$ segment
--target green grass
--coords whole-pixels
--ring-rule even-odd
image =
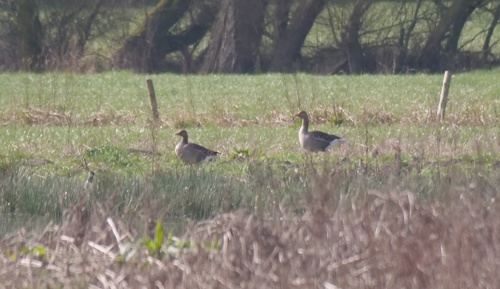
[[[51,216],[57,220],[70,205],[82,200],[92,205],[102,203],[127,216],[143,215],[145,211],[162,212],[160,217],[199,220],[227,211],[240,209],[270,214],[286,209],[299,214],[304,210],[304,196],[325,180],[325,176],[335,174],[336,184],[345,194],[355,194],[367,189],[375,189],[396,187],[409,190],[424,198],[446,193],[453,184],[480,179],[478,172],[492,183],[496,182],[492,172],[499,166],[500,146],[499,134],[500,90],[494,83],[498,83],[498,70],[456,74],[452,81],[446,123],[436,122],[435,113],[442,81],[442,75],[377,76],[373,75],[348,76],[264,75],[248,76],[238,75],[183,76],[173,75],[137,75],[125,72],[115,72],[93,75],[53,74],[3,74],[0,79],[3,89],[0,93],[0,197],[2,201],[0,212],[32,216]],[[299,109],[307,110],[312,117],[313,128],[337,134],[348,139],[349,144],[325,154],[306,155],[298,148],[297,133],[300,123],[291,116]],[[192,141],[221,152],[222,156],[216,162],[193,168],[185,167],[172,151],[179,138],[173,134],[180,128],[186,128]],[[145,81],[149,77],[153,79],[158,99],[161,121],[154,131],[150,123],[151,115]],[[83,191],[82,185],[87,176],[85,161],[96,174],[95,185],[90,192]],[[248,150],[248,155],[236,156],[236,150]]]
[[[441,75],[381,76],[368,75],[354,76],[265,75],[248,76],[240,75],[187,76],[171,75],[136,75],[125,72],[111,72],[97,75],[52,74],[3,74],[0,81],[3,89],[0,93],[1,117],[4,122],[38,123],[40,117],[50,123],[90,124],[94,122],[107,124],[134,123],[145,125],[150,115],[145,79],[150,78],[154,81],[161,116],[169,127],[185,123],[189,125],[218,123],[229,126],[291,121],[292,115],[300,108],[330,118],[335,106],[340,106],[354,123],[364,122],[365,112],[376,111],[393,115],[396,120],[404,120],[411,116],[424,118],[433,114],[427,111],[435,109],[442,80]],[[479,112],[486,122],[499,117],[499,93],[497,70],[454,75],[452,82],[449,112],[451,117],[461,119],[463,114]],[[43,112],[33,112],[28,110],[39,109]],[[43,115],[45,111],[53,113]]]

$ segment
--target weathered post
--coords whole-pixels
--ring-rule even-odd
[[[151,122],[151,126],[152,142],[153,146],[152,171],[153,174],[156,170],[156,166],[157,160],[156,156],[157,148],[157,138],[156,127],[159,122],[159,116],[157,104],[156,96],[152,80],[147,78],[146,82],[149,94],[150,101],[152,112],[153,117],[153,121]]]
[[[437,117],[439,121],[443,121],[445,117],[446,105],[447,105],[449,90],[451,79],[451,75],[452,75],[449,71],[445,71],[442,88],[441,92],[440,99],[437,111]]]
[[[149,94],[150,102],[153,116],[153,120],[156,124],[159,120],[159,115],[158,110],[156,97],[154,88],[153,83],[151,79],[147,79],[146,81]]]

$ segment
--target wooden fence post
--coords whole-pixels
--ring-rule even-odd
[[[153,83],[151,79],[147,79],[146,81],[149,94],[150,102],[153,116],[153,120],[155,123],[159,121],[159,115],[158,110],[156,97],[154,88]]]
[[[442,88],[441,92],[440,99],[437,111],[437,117],[439,121],[443,121],[445,117],[446,106],[447,104],[449,91],[451,80],[451,75],[452,75],[449,71],[445,71]]]

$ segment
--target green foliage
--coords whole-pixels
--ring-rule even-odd
[[[250,157],[250,150],[248,149],[241,149],[233,148],[233,152],[229,154],[229,157],[232,159],[236,159],[241,160],[246,159]]]
[[[42,261],[48,261],[48,249],[44,247],[38,246],[35,246],[31,247],[23,247],[17,250],[13,250],[9,248],[5,249],[4,254],[12,261],[16,261],[20,258],[24,257],[28,257],[36,259]]]
[[[221,246],[222,246],[221,241],[219,237],[215,237],[213,241],[211,242],[205,242],[203,248],[208,251],[212,251],[216,252],[220,250]]]
[[[157,220],[155,228],[155,232],[154,239],[147,237],[141,238],[141,243],[147,248],[149,256],[162,260],[167,255],[172,258],[177,258],[179,253],[184,250],[191,251],[195,249],[195,245],[194,247],[189,240],[183,240],[173,236],[172,232],[169,232],[166,243],[164,243],[165,232],[163,228],[162,220]],[[122,261],[124,260],[123,256],[118,260]]]
[[[130,157],[128,153],[126,153],[124,149],[121,149],[111,145],[106,145],[101,147],[89,149],[85,151],[84,156],[88,160],[93,162],[97,162],[113,164],[120,167],[127,167],[133,165],[133,158]]]
[[[155,228],[155,234],[154,239],[147,238],[147,237],[142,240],[143,244],[145,245],[148,250],[150,256],[160,259],[162,259],[164,255],[164,252],[162,252],[162,247],[165,233],[163,228],[163,224],[161,220],[157,220]],[[171,238],[169,235],[169,239]]]

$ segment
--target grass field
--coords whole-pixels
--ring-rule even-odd
[[[253,199],[246,194],[267,188],[241,186],[253,177],[249,171],[267,167],[279,171],[277,183],[304,164],[342,163],[345,168],[358,168],[361,161],[366,168],[400,159],[406,167],[416,163],[432,164],[439,162],[461,162],[460,168],[474,167],[477,163],[487,168],[497,165],[499,153],[500,88],[494,84],[498,82],[498,71],[478,71],[453,76],[446,123],[438,123],[435,116],[442,78],[438,75],[382,76],[326,76],[294,75],[222,76],[137,75],[121,72],[91,75],[55,74],[3,74],[0,101],[1,136],[0,143],[0,164],[6,178],[29,178],[28,182],[6,182],[4,191],[14,195],[14,200],[2,206],[4,212],[58,215],[63,211],[58,200],[62,191],[71,194],[86,178],[84,158],[97,174],[96,181],[101,186],[96,193],[103,193],[111,179],[117,178],[109,188],[134,187],[138,197],[148,182],[168,183],[182,175],[189,184],[210,170],[211,176],[201,182],[193,192],[211,190],[218,181],[229,187],[228,191],[242,191],[235,206],[240,207],[240,199]],[[314,128],[338,134],[349,140],[349,144],[328,154],[310,156],[300,150],[297,139],[300,122],[291,116],[300,109],[307,110],[312,117]],[[223,155],[218,162],[193,171],[185,167],[175,156],[173,148],[179,140],[173,133],[180,128],[188,129],[191,140],[220,151]],[[160,124],[153,128],[145,81],[149,77],[154,81],[161,118]],[[166,189],[172,195],[182,195],[183,184]],[[27,187],[20,190],[39,197],[32,199],[18,196],[19,185]],[[256,204],[247,200],[245,208],[253,208]],[[198,218],[211,213],[193,214]],[[119,197],[131,194],[116,192]],[[48,190],[54,194],[40,194]],[[214,189],[214,195],[222,190]],[[44,201],[31,201],[40,198]]]
[[[442,82],[442,75],[381,76],[237,75],[184,76],[174,75],[138,75],[122,72],[87,75],[61,74],[4,74],[0,76],[0,204],[2,248],[0,277],[15,274],[22,283],[2,283],[0,287],[36,288],[44,284],[49,288],[103,286],[114,284],[120,288],[162,285],[169,288],[221,287],[272,288],[345,288],[352,287],[385,288],[440,288],[441,284],[498,284],[498,278],[480,271],[499,266],[496,258],[473,259],[482,252],[495,252],[500,231],[497,204],[500,161],[500,92],[498,70],[457,73],[452,79],[446,122],[437,122],[435,114]],[[349,140],[347,144],[326,154],[308,154],[301,151],[296,137],[300,123],[291,116],[300,109],[310,112],[313,128],[337,134]],[[200,167],[185,167],[172,151],[179,138],[173,134],[182,127],[189,132],[191,140],[223,153],[219,160]],[[149,77],[154,81],[161,121],[153,127],[145,80]],[[87,177],[85,163],[96,173],[93,188],[84,191],[83,184]],[[182,237],[157,241],[162,230]],[[70,262],[74,268],[64,273],[63,262]],[[153,228],[157,220],[164,220],[164,229]],[[129,274],[146,278],[119,279]]]

